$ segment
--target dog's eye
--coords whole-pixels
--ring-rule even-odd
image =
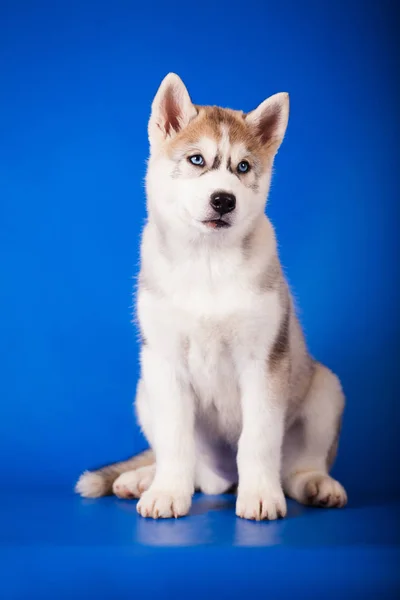
[[[193,165],[198,166],[203,166],[205,165],[205,161],[202,155],[201,154],[197,154],[197,155],[190,156],[188,159]]]
[[[247,173],[250,169],[250,164],[247,162],[249,161],[242,161],[238,164],[237,169],[238,173]]]

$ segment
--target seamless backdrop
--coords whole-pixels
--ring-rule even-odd
[[[137,336],[132,324],[132,290],[138,267],[139,238],[145,217],[144,178],[147,153],[147,122],[151,100],[166,72],[175,71],[184,79],[195,102],[250,110],[270,94],[285,90],[291,94],[291,115],[286,138],[277,157],[268,210],[278,234],[281,257],[297,301],[311,351],[340,375],[348,400],[336,472],[353,495],[395,495],[400,489],[394,466],[399,458],[398,323],[398,211],[399,70],[396,36],[397,8],[392,1],[278,2],[124,2],[24,2],[0,1],[0,455],[1,483],[14,487],[72,487],[81,470],[126,457],[146,444],[134,423],[131,406],[138,375]]]

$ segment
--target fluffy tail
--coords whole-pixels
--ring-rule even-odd
[[[155,457],[152,450],[147,450],[127,460],[119,462],[106,466],[94,471],[85,471],[80,477],[75,487],[75,492],[84,497],[95,498],[111,494],[114,481],[123,473],[128,471],[137,469],[140,467],[151,465],[155,462]]]

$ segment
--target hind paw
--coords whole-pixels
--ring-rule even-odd
[[[347,495],[345,490],[340,483],[328,475],[315,472],[302,472],[292,475],[290,485],[291,489],[295,492],[290,494],[293,497],[304,504],[314,506],[330,508],[339,508],[344,507],[347,503]]]
[[[143,493],[149,488],[154,478],[155,470],[155,465],[150,465],[143,467],[122,474],[116,479],[113,485],[113,493],[120,498],[127,499],[140,498]]]

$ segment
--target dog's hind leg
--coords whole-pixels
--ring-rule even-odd
[[[113,493],[120,498],[139,498],[150,486],[154,478],[156,467],[155,461],[154,463],[137,469],[126,472],[119,476],[115,481],[113,485]]]
[[[326,367],[317,363],[309,391],[294,422],[290,427],[285,436],[283,447],[282,477],[284,490],[287,495],[304,504],[328,507],[343,507],[347,501],[347,496],[343,486],[329,475],[329,470],[332,465],[336,455],[340,430],[340,426],[344,404],[344,398],[338,378]]]

